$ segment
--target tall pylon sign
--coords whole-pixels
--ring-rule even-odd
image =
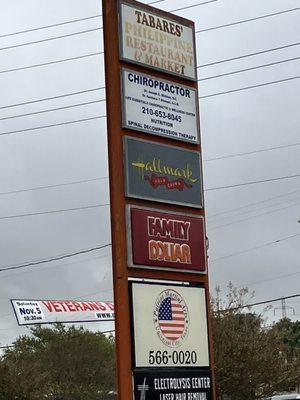
[[[129,0],[103,0],[103,18],[106,82],[107,118],[110,183],[112,245],[116,338],[118,394],[119,400],[215,400],[213,368],[213,356],[209,301],[203,184],[196,60],[195,31],[193,22],[141,3]]]

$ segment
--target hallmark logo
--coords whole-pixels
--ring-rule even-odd
[[[186,188],[191,189],[194,184],[198,182],[198,179],[193,177],[193,171],[189,163],[186,163],[184,167],[180,168],[173,165],[168,165],[163,162],[159,157],[155,157],[149,161],[143,162],[143,156],[140,156],[138,160],[131,163],[132,167],[137,168],[140,176],[142,180],[147,181],[155,190],[160,186],[164,186],[167,190],[171,190],[176,189],[182,191]],[[171,179],[168,177],[175,178],[177,179]],[[148,176],[147,172],[151,172]]]

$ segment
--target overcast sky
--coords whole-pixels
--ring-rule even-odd
[[[80,123],[1,136],[0,154],[0,268],[21,264],[110,243],[106,124],[103,118]],[[300,236],[272,244],[267,244],[299,233],[300,177],[239,187],[208,191],[205,195],[210,263],[209,270],[211,289],[218,285],[225,286],[231,280],[237,287],[246,286],[255,291],[255,301],[299,293],[299,274]],[[236,157],[209,160],[213,158],[299,143],[299,79],[287,82],[201,99],[200,106],[205,189],[300,174],[300,146],[291,147]],[[0,273],[0,345],[9,344],[26,329],[17,327],[9,299],[16,298],[112,300],[112,278],[110,248],[46,264]],[[42,98],[100,87],[105,84],[103,54],[77,60],[0,74],[0,107]],[[196,34],[198,65],[294,43],[300,40],[300,11],[295,11],[263,19]],[[101,14],[101,2],[94,0],[26,0],[1,1],[0,35],[28,29]],[[0,51],[1,58],[0,71],[103,51],[102,30],[95,31],[46,42]],[[180,11],[176,14],[195,20],[197,30],[294,8],[300,5],[298,0],[219,0],[212,3]],[[288,78],[299,75],[299,59],[268,67],[200,82],[200,96]],[[0,133],[97,116],[105,114],[105,101],[74,108],[0,121]],[[199,79],[299,56],[299,47],[294,47],[199,69]],[[0,38],[0,48],[42,39],[102,27],[101,17],[89,20],[12,36]],[[0,110],[0,118],[102,99],[106,96],[103,89],[89,93]],[[103,207],[33,216],[1,219],[2,217],[101,204]],[[166,0],[156,5],[167,11],[201,2],[194,0]],[[104,179],[53,188],[8,194],[3,193],[41,186],[52,185],[104,177]],[[295,308],[295,319],[300,316],[300,298],[286,303]],[[111,322],[91,327],[103,330],[112,328]],[[269,318],[273,320],[273,311],[269,311]],[[282,314],[276,309],[276,319]]]

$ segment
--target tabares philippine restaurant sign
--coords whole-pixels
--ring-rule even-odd
[[[135,356],[135,367],[209,367],[209,360],[207,322],[205,291],[203,287],[196,287],[132,282],[132,310]]]
[[[202,180],[200,158],[200,153],[172,146],[158,144],[153,142],[140,140],[124,136],[124,143],[125,177],[126,180],[125,185],[126,196],[168,203],[184,205],[197,208],[203,208]]]
[[[198,91],[195,89],[172,82],[159,79],[153,76],[147,75],[134,71],[122,69],[122,111],[123,127],[148,133],[167,137],[173,139],[198,144],[199,140],[198,97]]]
[[[110,321],[114,320],[114,304],[111,302],[85,301],[49,300],[11,300],[12,305],[19,325],[25,325],[42,324],[58,322],[66,323],[75,322]]]
[[[134,382],[134,387],[135,399],[154,400],[211,400],[212,396],[212,385],[210,370],[196,369],[190,370],[184,369],[177,370],[175,369],[170,370],[154,369],[140,369],[133,372]]]
[[[121,59],[145,66],[154,69],[163,71],[195,81],[197,76],[196,71],[194,33],[193,25],[188,21],[184,24],[165,16],[165,14],[159,11],[151,12],[147,9],[130,3],[120,2],[119,5],[120,19],[121,47]]]
[[[167,270],[179,270],[187,272],[198,272],[205,273],[207,269],[206,250],[206,241],[204,221],[203,217],[199,216],[190,216],[183,214],[166,212],[161,210],[128,206],[127,211],[127,219],[128,231],[127,235],[129,252],[128,266],[133,267],[144,267]]]

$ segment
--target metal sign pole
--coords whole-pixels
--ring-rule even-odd
[[[213,349],[210,318],[208,277],[206,267],[206,251],[202,252],[202,263],[189,269],[184,262],[189,263],[190,251],[195,252],[195,245],[186,250],[189,243],[186,226],[195,226],[193,218],[205,218],[203,199],[203,183],[200,157],[199,118],[194,31],[194,25],[191,21],[134,1],[103,0],[103,22],[106,88],[108,143],[110,186],[113,274],[116,336],[118,396],[120,400],[133,399],[133,365],[135,360],[132,321],[132,301],[129,280],[134,279],[186,282],[205,291],[208,336],[206,340],[209,354],[209,365],[204,368],[203,375],[211,373],[212,381],[208,398],[215,399]],[[144,218],[153,218],[152,212],[160,213],[162,219],[167,220],[168,226],[173,226],[175,241],[172,246],[178,252],[171,255],[166,250],[170,240],[160,240],[158,245],[165,249],[165,260],[148,262],[145,248],[138,256],[142,259],[141,266],[133,251],[132,241],[136,235],[130,235],[130,230]],[[147,54],[143,60],[143,49],[134,51],[141,43],[141,39],[135,39],[135,35],[143,35],[150,40],[169,40],[168,44],[178,48],[186,48],[190,55],[182,58],[187,65],[181,65],[177,62],[160,62]],[[180,369],[172,367],[173,376],[180,376]],[[165,267],[170,259],[177,261],[178,266],[174,268],[174,263]],[[123,17],[127,18],[123,28],[118,25]],[[205,245],[205,226],[200,239]],[[124,42],[124,33],[127,28],[128,40]],[[130,209],[137,219],[128,217]],[[133,17],[140,26],[134,27]],[[180,96],[187,96],[189,101],[184,101]],[[136,368],[135,377],[141,373]],[[144,231],[145,240],[150,240]],[[124,50],[124,43],[130,48]],[[185,35],[180,43],[180,35]],[[146,101],[147,96],[151,96],[151,100]],[[145,105],[144,109],[135,105]],[[163,95],[169,90],[168,97]],[[132,207],[140,210],[135,212]],[[148,368],[150,374],[154,371]]]

